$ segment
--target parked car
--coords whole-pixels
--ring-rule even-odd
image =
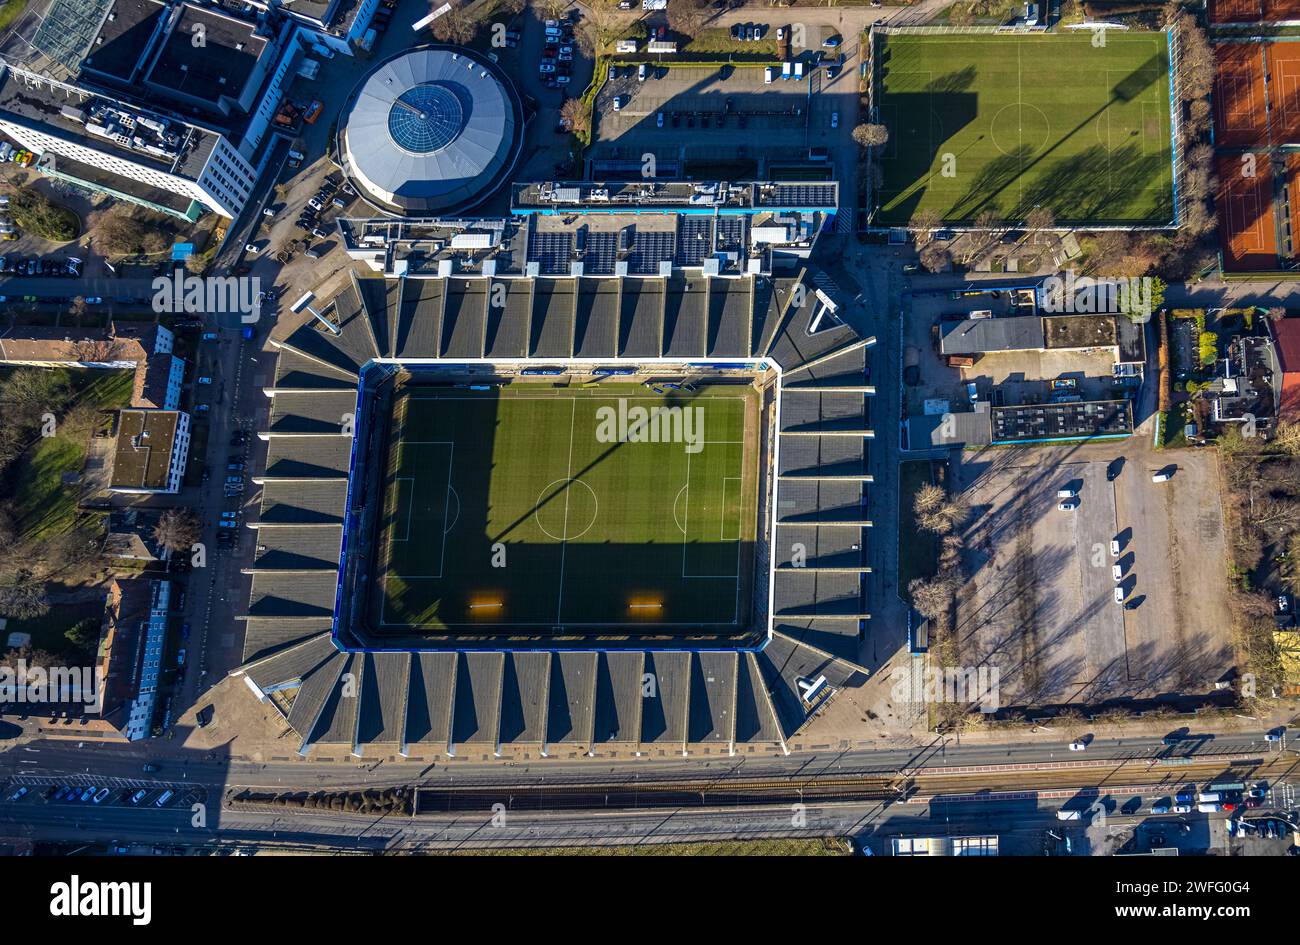
[[[26,786],[21,786],[13,793],[8,798],[9,801],[17,801],[24,797],[29,792],[29,788]]]

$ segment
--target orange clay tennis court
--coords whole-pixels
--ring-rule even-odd
[[[1300,143],[1300,42],[1276,42],[1266,45],[1265,50],[1268,62],[1268,94],[1270,105],[1270,135],[1275,144]]]
[[[1257,22],[1261,20],[1263,15],[1261,0],[1210,0],[1209,18],[1211,22],[1216,24]]]
[[[1289,196],[1289,204],[1287,211],[1289,224],[1287,238],[1291,245],[1282,247],[1283,253],[1295,254],[1297,237],[1300,232],[1300,190],[1296,190],[1300,185],[1300,154],[1291,153],[1287,155],[1286,170],[1287,192]]]
[[[1210,0],[1209,15],[1210,22],[1215,24],[1300,21],[1300,0]]]
[[[1300,0],[1263,0],[1263,19],[1268,22],[1289,21],[1300,21]]]
[[[1217,198],[1219,209],[1219,234],[1224,256],[1224,268],[1233,271],[1272,270],[1278,267],[1277,239],[1273,203],[1272,170],[1266,154],[1254,155],[1254,167],[1249,169],[1239,155],[1220,155],[1216,166],[1220,183]],[[1247,176],[1247,170],[1253,171],[1253,176]]]
[[[1214,47],[1216,70],[1214,88],[1216,143],[1219,147],[1245,147],[1268,146],[1262,49],[1258,44],[1226,43]]]

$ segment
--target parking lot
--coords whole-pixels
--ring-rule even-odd
[[[1233,664],[1226,604],[1222,518],[1218,503],[1204,500],[1220,493],[1214,456],[1188,451],[1152,458],[1139,438],[1114,445],[987,450],[964,452],[953,481],[972,511],[964,533],[968,581],[957,597],[960,663],[974,666],[988,660],[1000,670],[1002,704],[1096,704],[1111,699],[1150,697],[1171,691],[1208,692]],[[1168,462],[1177,466],[1171,482],[1153,483],[1151,474]],[[1073,501],[1057,494],[1062,490],[1077,492]],[[1078,507],[1062,511],[1062,501]]]
[[[72,776],[59,780],[42,777],[19,776],[8,780],[0,796],[5,804],[49,804],[74,808],[81,806],[156,808],[171,808],[186,807],[206,798],[206,789],[192,784],[167,782],[151,779],[138,780],[115,777],[89,776]]]
[[[822,149],[829,166],[827,176],[848,185],[856,167],[856,148],[850,136],[857,119],[856,43],[853,49],[826,50],[828,62],[836,61],[838,74],[829,79],[826,66],[812,67],[815,52],[799,57],[808,64],[805,79],[782,79],[780,62],[737,62],[719,67],[678,62],[670,54],[650,63],[617,62],[607,71],[595,105],[593,144],[589,157],[597,161],[631,161],[641,163],[645,154],[654,154],[658,176],[710,177],[709,164],[725,167],[740,162],[753,162],[750,174],[760,179],[782,176],[780,164],[808,164],[811,149]],[[842,50],[846,61],[837,65]]]

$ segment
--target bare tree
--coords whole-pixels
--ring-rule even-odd
[[[928,619],[941,623],[945,622],[951,605],[956,583],[952,576],[938,575],[932,579],[916,578],[909,582],[908,589],[913,605],[920,614]]]
[[[1271,534],[1286,534],[1300,529],[1300,502],[1293,499],[1270,496],[1257,497],[1254,504],[1253,524],[1264,532]]]
[[[582,100],[577,98],[568,98],[563,103],[560,113],[562,118],[573,133],[581,136],[587,134],[590,130],[590,114]]]
[[[913,232],[914,240],[919,251],[932,241],[934,232],[939,226],[941,221],[937,212],[929,209],[925,209],[915,212],[909,222],[909,227]]]
[[[860,147],[867,148],[882,146],[887,143],[889,136],[888,128],[883,124],[861,123],[854,128],[852,134],[853,139]]]
[[[123,348],[122,342],[115,338],[85,338],[74,343],[74,354],[79,362],[100,363],[116,361],[120,358]]]
[[[968,514],[968,508],[959,498],[945,499],[928,512],[917,513],[917,524],[922,529],[940,535],[949,535],[959,527],[965,520]]]
[[[166,511],[161,515],[158,523],[154,530],[154,536],[161,546],[172,552],[188,551],[201,536],[202,525],[194,511],[187,508],[174,508]]]
[[[946,500],[946,492],[942,487],[928,482],[919,488],[914,498],[913,512],[918,516],[931,513],[941,508]]]
[[[0,586],[0,614],[17,619],[29,619],[49,613],[50,605],[42,583],[24,579],[15,584]]]
[[[705,0],[668,0],[666,14],[669,27],[675,32],[690,36],[694,36],[702,26],[707,16]]]
[[[1028,214],[1025,222],[1028,229],[1035,230],[1049,230],[1055,227],[1055,216],[1050,207],[1040,205],[1033,208]]]
[[[930,243],[922,249],[920,256],[920,263],[928,272],[935,273],[942,271],[948,267],[952,261],[951,251],[944,245],[937,243]]]
[[[1279,421],[1274,432],[1273,446],[1286,454],[1293,456],[1300,456],[1300,423],[1293,421]]]
[[[479,21],[471,16],[466,9],[454,9],[434,20],[431,28],[434,36],[438,41],[459,45],[465,45],[471,42],[477,33],[479,25]]]

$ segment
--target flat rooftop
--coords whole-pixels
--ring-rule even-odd
[[[174,441],[180,416],[179,411],[129,409],[120,411],[111,484],[111,488],[150,489],[166,488]]]
[[[136,163],[173,175],[197,179],[215,146],[217,134],[189,123],[25,71],[7,65],[0,74],[0,111],[16,122],[54,134],[76,144],[96,150],[110,152]],[[124,118],[132,121],[139,136],[160,143],[161,138],[146,131],[138,119],[143,118],[163,126],[174,139],[166,154],[157,154],[122,141],[122,137],[129,137],[121,123]],[[88,122],[117,133],[119,137],[90,133]]]
[[[1041,349],[1045,344],[1043,319],[1035,316],[973,318],[952,322],[941,322],[942,337],[940,350],[943,355],[958,355],[1000,351],[1028,350]]]
[[[130,80],[145,49],[168,9],[164,0],[115,0],[82,62],[83,68],[124,81]]]
[[[818,183],[641,181],[612,181],[608,182],[545,182],[517,184],[512,187],[512,211],[516,213],[549,212],[567,213],[578,207],[591,213],[655,211],[678,209],[705,212],[711,209],[823,210],[834,211],[838,204],[838,186],[836,182]]]
[[[240,20],[213,10],[186,4],[181,8],[181,13],[148,76],[149,81],[187,96],[216,104],[223,96],[238,99],[268,44],[267,39],[256,34],[257,24]],[[200,28],[205,38],[203,46],[193,45],[193,36]]]
[[[1118,436],[1130,434],[1133,429],[1131,403],[1127,400],[1112,400],[1018,405],[992,408],[993,439],[995,443],[1095,436]]]
[[[37,166],[43,167],[47,166],[55,172],[73,177],[97,188],[110,189],[171,210],[179,214],[188,216],[191,208],[195,202],[192,198],[146,184],[142,182],[51,152],[42,157]]]
[[[757,208],[742,209],[714,208],[700,214],[664,206],[636,208],[621,204],[598,210],[574,209],[567,213],[517,213],[507,218],[459,218],[395,221],[383,218],[339,218],[338,226],[344,247],[351,257],[391,275],[422,277],[441,276],[541,277],[662,276],[674,270],[698,269],[709,275],[736,276],[771,273],[774,254],[808,255],[827,217],[821,211]]]

